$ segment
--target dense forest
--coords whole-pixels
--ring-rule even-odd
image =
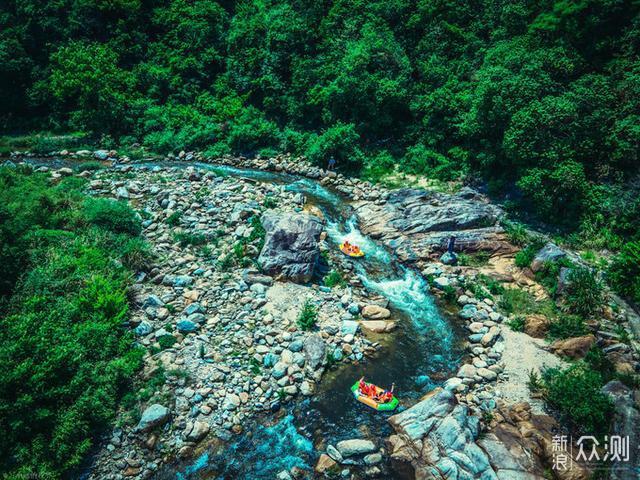
[[[637,236],[640,123],[640,3],[625,0],[493,1],[458,2],[443,0],[342,1],[262,0],[237,2],[198,0],[8,0],[0,6],[0,80],[4,100],[0,108],[4,130],[77,130],[103,134],[119,145],[138,141],[159,152],[201,148],[212,154],[287,151],[324,163],[333,154],[341,167],[375,179],[393,168],[446,180],[477,177],[487,179],[493,192],[509,192],[546,220],[580,232],[594,247],[619,248],[624,240]]]

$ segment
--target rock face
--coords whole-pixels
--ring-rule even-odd
[[[497,476],[501,480],[523,479],[530,480],[542,480],[546,478],[545,471],[549,471],[553,463],[554,454],[562,453],[554,451],[553,438],[560,427],[553,418],[547,415],[532,415],[530,404],[523,402],[507,407],[500,405],[494,412],[493,428],[477,442],[486,454],[493,469]],[[585,480],[590,477],[590,473],[581,464],[574,462],[571,469],[565,470],[554,470],[555,478],[562,480]],[[570,456],[570,451],[564,453]]]
[[[486,202],[477,192],[467,188],[454,195],[414,189],[401,189],[390,193],[384,204],[375,204],[371,202],[356,203],[355,207],[362,232],[382,241],[394,250],[403,261],[412,261],[429,258],[445,251],[450,237],[456,236],[455,250],[473,251],[484,250],[495,252],[513,252],[513,247],[504,239],[503,230],[496,224],[501,213],[499,208]]]
[[[623,438],[629,437],[629,462],[616,462],[620,468],[616,470],[615,463],[610,478],[613,480],[629,480],[636,479],[640,468],[640,430],[637,425],[640,425],[640,412],[635,406],[633,399],[633,392],[627,387],[619,381],[611,381],[603,387],[602,391],[610,397],[614,403],[615,407],[615,412],[611,431]]]
[[[137,431],[148,431],[167,422],[170,416],[169,409],[159,404],[153,404],[144,411],[140,420],[136,428]]]
[[[471,415],[467,407],[458,403],[453,393],[444,390],[438,392],[403,412],[390,417],[389,421],[396,431],[396,435],[392,435],[390,439],[392,460],[401,463],[410,463],[414,470],[416,479],[448,479],[452,478],[485,479],[489,480],[498,478],[490,465],[487,455],[476,443],[479,432],[479,418]]]
[[[305,214],[291,214],[285,215],[267,212],[263,215],[261,222],[266,231],[265,242],[258,261],[265,273],[284,279],[300,283],[308,282],[311,278],[319,255],[318,244],[322,230],[321,219]]]

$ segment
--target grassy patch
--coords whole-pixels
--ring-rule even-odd
[[[537,301],[533,295],[526,291],[518,288],[509,288],[504,290],[498,303],[499,308],[508,315],[518,315],[541,314],[550,317],[555,316],[555,309],[551,301]]]

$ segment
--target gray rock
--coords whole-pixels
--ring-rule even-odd
[[[540,250],[538,252],[534,258],[530,266],[532,271],[537,272],[542,269],[543,265],[548,262],[554,263],[563,258],[567,256],[567,253],[559,247],[553,243],[549,242]]]
[[[187,436],[187,440],[193,442],[198,442],[202,440],[209,433],[210,427],[208,423],[201,421],[196,421],[193,426],[192,430]]]
[[[194,280],[193,277],[186,275],[178,275],[180,276],[176,276],[173,280],[173,285],[177,287],[184,287],[192,285]]]
[[[95,158],[102,161],[107,160],[109,156],[109,152],[105,150],[98,150],[93,153],[94,158]]]
[[[457,257],[455,253],[449,252],[445,252],[440,258],[440,260],[443,264],[448,265],[456,265],[457,263]]]
[[[170,413],[169,409],[159,404],[153,404],[145,409],[137,426],[136,427],[136,431],[148,431],[167,422],[170,417]]]
[[[326,344],[318,334],[311,335],[305,340],[303,348],[307,365],[313,370],[317,369],[324,361],[326,353]]]
[[[322,224],[319,218],[305,214],[278,214],[274,212],[267,212],[262,217],[261,221],[266,233],[264,246],[259,256],[258,261],[265,273],[296,282],[304,283],[310,281],[319,255],[318,243],[322,229]]]
[[[476,306],[472,304],[466,304],[463,308],[459,313],[459,315],[461,318],[469,320],[474,319],[478,316],[478,311]]]
[[[396,431],[397,438],[390,439],[392,445],[398,445],[398,450],[394,448],[391,453],[391,459],[404,459],[411,458],[416,478],[455,478],[497,480],[497,477],[490,464],[487,456],[476,443],[480,429],[479,418],[470,414],[467,407],[458,403],[454,394],[448,390],[443,390],[408,409],[389,418],[390,423]]]
[[[610,475],[611,480],[631,480],[637,478],[637,472],[640,472],[640,451],[637,446],[640,445],[640,430],[637,425],[640,425],[640,413],[634,404],[633,391],[620,382],[615,380],[609,382],[602,388],[602,392],[606,394],[613,401],[615,406],[611,431],[616,435],[620,436],[624,439],[629,438],[629,461],[625,462],[621,461],[614,462]]]
[[[153,329],[150,323],[146,321],[142,321],[134,330],[134,333],[139,336],[144,336],[150,334]]]
[[[179,332],[182,333],[192,333],[198,330],[199,326],[195,323],[189,320],[180,320],[182,321],[178,322],[176,327]]]
[[[356,455],[367,454],[376,451],[376,446],[372,441],[364,439],[351,439],[347,440],[344,440],[337,443],[336,448],[342,457],[350,457]]]

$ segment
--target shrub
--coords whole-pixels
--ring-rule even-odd
[[[309,301],[307,300],[304,304],[302,309],[298,317],[297,322],[298,325],[301,329],[306,331],[315,328],[317,321],[317,316],[318,316],[316,307]]]
[[[157,338],[157,341],[160,346],[162,350],[170,348],[177,342],[177,340],[173,335],[169,334],[165,334]]]
[[[590,369],[585,363],[581,362],[564,369],[557,368],[545,370],[542,376],[544,399],[578,430],[587,434],[603,435],[608,432],[609,424],[613,410],[612,402],[601,390],[603,379],[599,373]]]
[[[554,310],[552,303],[550,302],[537,301],[532,294],[524,290],[517,288],[508,288],[504,290],[498,303],[499,308],[505,313],[509,315],[515,314],[523,315],[539,313],[549,316],[553,316]]]
[[[589,331],[584,323],[583,318],[577,315],[561,315],[549,324],[549,337],[556,339],[562,339],[584,335]]]
[[[522,332],[524,331],[525,323],[525,317],[520,315],[518,315],[506,322],[507,324],[513,331]]]
[[[466,173],[467,165],[463,162],[455,162],[449,157],[433,150],[421,144],[417,144],[408,148],[401,164],[403,169],[410,173],[419,174],[423,174],[444,181],[451,181],[459,178]]]
[[[531,264],[537,253],[539,249],[533,245],[528,245],[528,246],[516,253],[514,261],[516,266],[520,268],[528,268]]]
[[[166,219],[166,223],[171,226],[175,227],[179,225],[183,214],[179,211],[175,211]]]
[[[324,277],[323,281],[324,285],[330,288],[332,288],[337,285],[338,286],[342,286],[346,285],[346,283],[339,271],[332,270]]]
[[[508,221],[503,221],[502,225],[505,231],[510,242],[515,245],[522,246],[526,245],[530,241],[531,237],[524,226],[520,223]]]
[[[139,235],[141,231],[141,223],[134,211],[130,208],[126,202],[118,201],[107,199],[97,199],[91,198],[84,202],[81,214],[83,218],[86,222],[109,230],[115,233],[124,233],[135,236]]]
[[[625,244],[619,254],[614,257],[608,272],[608,279],[615,291],[639,304],[640,302],[640,241],[636,241]]]
[[[564,307],[570,312],[584,316],[590,316],[596,313],[602,306],[604,299],[602,282],[597,279],[595,272],[583,267],[577,267],[572,269],[568,275],[566,288],[564,294]]]
[[[188,232],[178,232],[173,235],[174,240],[179,243],[181,247],[192,246],[197,246],[205,244],[208,240],[207,236],[202,234],[196,234]]]

